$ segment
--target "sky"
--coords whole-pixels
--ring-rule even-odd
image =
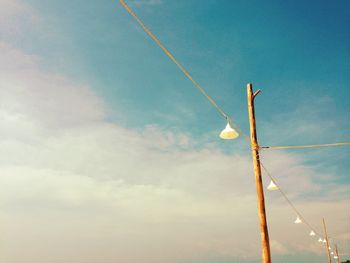
[[[117,1],[67,0],[0,0],[0,229],[0,261],[15,263],[113,263],[261,263],[261,247],[254,177],[249,145],[242,135],[237,140],[224,141],[217,137],[227,122],[141,28]],[[261,146],[316,144],[350,141],[350,99],[350,2],[345,0],[331,1],[305,1],[157,0],[127,0],[126,2],[196,80],[245,133],[249,133],[246,92],[246,84],[252,82],[254,88],[263,90],[255,100],[258,137]],[[349,147],[294,150],[263,150],[260,158],[292,202],[317,232],[322,233],[322,218],[325,218],[332,245],[337,244],[343,260],[350,258],[350,206]],[[306,224],[295,225],[296,214],[279,193],[264,191],[273,263],[327,262],[325,250],[310,233]],[[270,183],[268,177],[263,173],[264,188]]]

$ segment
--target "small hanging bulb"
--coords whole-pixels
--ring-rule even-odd
[[[315,233],[312,229],[309,235],[311,236],[315,236]]]
[[[240,135],[230,126],[229,122],[228,122],[224,130],[222,130],[220,134],[220,138],[225,139],[234,139],[238,137]]]
[[[278,186],[271,180],[269,186],[268,184],[267,190],[271,191],[278,190]]]
[[[298,217],[297,218],[294,222],[296,224],[298,224],[302,223],[301,219]]]
[[[323,243],[326,243],[326,239],[323,239]]]
[[[329,253],[332,255],[335,253],[333,252]]]
[[[322,242],[323,241],[321,237],[320,239],[319,237],[318,242]]]
[[[331,250],[331,247],[329,245],[328,249]]]
[[[334,259],[338,259],[338,256],[336,255],[335,254]]]

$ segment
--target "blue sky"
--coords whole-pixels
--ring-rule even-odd
[[[138,25],[117,1],[75,1],[3,0],[0,4],[0,46],[3,56],[1,90],[2,147],[0,165],[3,194],[2,216],[7,227],[3,248],[4,260],[10,262],[23,262],[23,254],[31,262],[55,262],[49,255],[57,255],[57,262],[98,262],[104,254],[104,262],[146,263],[151,262],[184,263],[259,262],[260,243],[257,225],[255,189],[250,163],[249,146],[242,136],[234,142],[221,141],[217,136],[226,123],[216,110]],[[246,84],[250,82],[262,91],[256,101],[259,140],[262,145],[318,144],[350,140],[349,133],[350,60],[349,1],[308,1],[208,1],[131,0],[126,1],[143,21],[230,117],[248,134]],[[332,236],[344,254],[350,249],[349,209],[350,180],[348,174],[349,147],[332,149],[269,151],[261,153],[264,161],[283,188],[311,224],[321,231],[321,217],[327,218]],[[318,262],[325,257],[322,249],[307,236],[307,228],[295,230],[293,212],[278,194],[273,193],[266,196],[274,262]],[[66,244],[60,233],[66,233],[70,239]],[[81,250],[89,250],[88,256],[78,255]],[[22,256],[15,252],[19,246],[24,250]],[[38,234],[45,242],[34,242]],[[57,249],[60,245],[64,252],[58,256]],[[40,259],[35,251],[45,251]],[[21,231],[25,231],[27,238],[21,238]],[[82,224],[80,218],[91,218]],[[56,226],[49,228],[48,219]]]

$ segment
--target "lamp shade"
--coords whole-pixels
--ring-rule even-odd
[[[315,236],[315,233],[312,229],[309,235],[311,236]]]
[[[302,223],[301,219],[298,217],[297,218],[294,222],[296,224],[298,224]]]
[[[323,241],[321,237],[320,239],[319,237],[318,242],[322,242]]]
[[[228,122],[224,130],[222,130],[220,134],[220,138],[225,139],[234,139],[238,137],[239,135],[230,125]]]
[[[323,239],[323,243],[326,243],[327,242],[326,239]]]
[[[339,258],[336,254],[334,257],[334,259],[338,259]]]
[[[269,186],[268,184],[267,190],[271,191],[278,190],[278,186],[271,180]]]

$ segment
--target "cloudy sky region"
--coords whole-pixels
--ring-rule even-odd
[[[149,38],[117,1],[100,1],[0,0],[0,230],[0,261],[10,263],[225,263],[231,262],[260,263],[260,239],[255,187],[249,144],[242,136],[233,141],[220,141],[218,134],[226,123],[208,101]],[[248,133],[245,85],[249,82],[263,90],[256,102],[259,141],[263,145],[286,145],[327,143],[350,140],[349,98],[350,94],[350,2],[345,0],[331,1],[282,1],[180,0],[131,0],[126,1],[222,108]],[[350,207],[349,146],[329,149],[281,150],[264,150],[261,159],[294,204],[316,231],[322,232],[322,217],[326,219],[332,244],[337,243],[343,260],[350,258]],[[294,225],[296,215],[279,193],[266,191],[266,204],[273,262],[326,262],[325,249],[310,234],[306,224]],[[270,182],[264,173],[264,186]]]

